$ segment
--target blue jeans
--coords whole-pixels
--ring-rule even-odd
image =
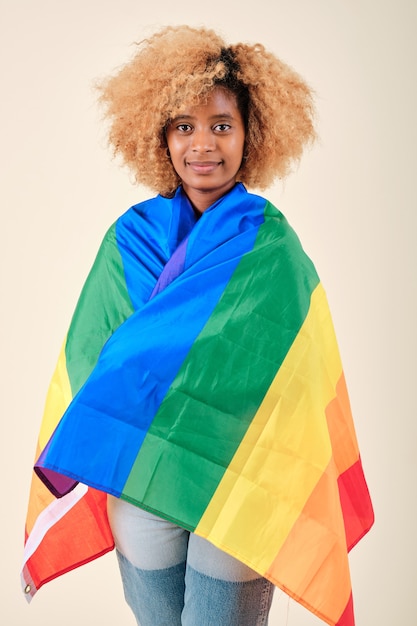
[[[268,581],[236,559],[226,554],[205,540],[171,523],[119,499],[108,496],[109,521],[113,532],[126,600],[133,612],[139,626],[267,626],[274,586]]]

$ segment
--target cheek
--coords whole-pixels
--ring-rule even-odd
[[[177,172],[182,168],[183,164],[183,159],[177,154],[179,153],[173,152],[175,153],[171,153],[171,162],[174,168]]]
[[[168,132],[166,136],[166,141],[168,149],[171,155],[177,153],[179,149],[179,144],[174,135]]]
[[[240,138],[236,138],[235,144],[234,144],[233,149],[234,161],[240,165],[240,164],[243,158],[244,150],[244,137],[238,137]]]
[[[169,152],[170,158],[175,169],[181,162],[180,150],[178,145],[175,141],[167,139],[167,148]]]

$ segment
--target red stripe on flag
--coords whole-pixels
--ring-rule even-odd
[[[31,558],[27,561],[27,568],[37,590],[45,583],[83,564],[93,560],[113,549],[114,542],[107,519],[106,506],[107,494],[90,488],[83,498],[62,518],[47,532],[43,540]],[[74,532],[77,536],[74,542]],[[78,532],[81,527],[82,531]]]
[[[355,622],[354,617],[353,602],[353,598],[351,593],[349,600],[343,613],[340,619],[335,626],[354,626]]]
[[[361,460],[359,460],[339,476],[338,481],[340,500],[344,518],[347,546],[350,551],[370,528],[374,521],[374,514],[367,485],[364,477]]]

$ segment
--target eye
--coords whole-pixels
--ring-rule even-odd
[[[179,132],[185,133],[189,132],[192,130],[192,126],[190,124],[186,123],[180,123],[175,126],[176,130],[181,131]]]
[[[213,130],[217,132],[221,132],[222,133],[227,131],[231,129],[231,125],[226,123],[219,123],[214,126]]]

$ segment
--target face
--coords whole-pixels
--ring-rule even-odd
[[[205,104],[192,107],[185,106],[179,115],[169,123],[166,133],[167,143],[173,166],[181,180],[184,189],[193,205],[201,213],[234,186],[243,155],[245,136],[244,122],[237,105],[236,97],[232,93],[220,88],[215,88]]]

